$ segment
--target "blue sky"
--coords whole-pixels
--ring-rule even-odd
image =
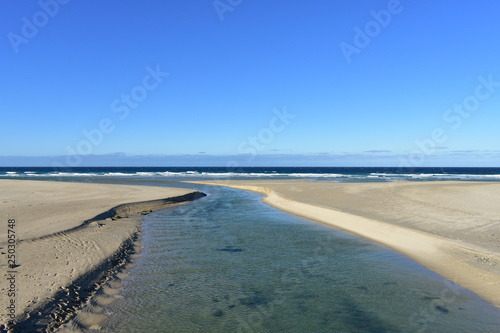
[[[242,165],[400,166],[498,166],[500,161],[499,131],[500,115],[500,58],[498,2],[416,1],[301,1],[225,0],[215,1],[159,0],[141,1],[54,0],[24,1],[7,0],[0,5],[1,100],[0,165],[52,165],[56,163],[68,166],[103,165],[225,165],[233,160]]]

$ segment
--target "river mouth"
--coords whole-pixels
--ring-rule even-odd
[[[135,266],[127,271],[130,277],[122,281],[122,297],[106,307],[104,312],[110,316],[101,329],[105,332],[391,332],[494,332],[500,325],[498,310],[471,292],[454,284],[407,258],[389,249],[351,234],[285,213],[261,203],[261,195],[232,189],[189,184],[210,196],[181,206],[164,209],[146,216],[143,222],[143,240],[145,247],[141,257],[134,259]]]

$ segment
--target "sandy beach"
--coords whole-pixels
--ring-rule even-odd
[[[45,325],[52,321],[63,321],[65,315],[80,307],[85,294],[82,286],[92,288],[102,272],[125,260],[124,254],[134,245],[139,245],[136,240],[140,229],[141,212],[153,210],[198,198],[202,193],[184,189],[156,187],[14,180],[0,180],[0,213],[3,227],[0,231],[1,265],[2,273],[0,303],[2,307],[0,324],[4,324],[14,317],[20,321],[38,316]],[[99,301],[103,303],[111,302],[120,278],[112,279],[102,288],[103,294]],[[94,310],[79,315],[83,325],[91,325],[103,319],[94,305]],[[15,266],[9,266],[8,254],[15,255]],[[15,248],[9,248],[8,238],[17,240]],[[55,313],[49,318],[48,313]]]
[[[131,256],[138,255],[140,248],[140,212],[152,210],[194,199],[202,194],[191,190],[174,188],[17,180],[0,180],[0,212],[4,227],[0,232],[1,267],[4,278],[13,272],[14,280],[2,279],[0,303],[4,309],[1,313],[1,325],[12,319],[6,309],[14,298],[16,319],[30,325],[37,323],[38,327],[53,327],[69,318],[73,318],[60,332],[76,332],[80,326],[97,328],[107,317],[100,313],[102,306],[114,300]],[[346,230],[385,245],[409,257],[450,280],[471,290],[500,308],[500,208],[496,203],[500,193],[500,183],[490,182],[402,182],[380,183],[342,183],[301,180],[237,181],[202,182],[263,193],[265,203],[293,214]],[[16,267],[8,267],[8,245],[9,229],[14,229],[17,242],[15,250]],[[16,288],[15,296],[8,296],[12,280]],[[94,284],[104,273],[105,278],[98,287]],[[443,298],[452,295],[451,291],[444,290]],[[16,221],[10,228],[8,221],[12,219]]]
[[[497,202],[500,197],[500,183],[492,182],[402,182],[380,183],[343,183],[301,180],[237,181],[204,182],[205,183],[258,192],[265,195],[264,202],[282,210],[343,229],[383,244],[407,256],[448,279],[476,293],[496,306],[500,308],[500,207]]]

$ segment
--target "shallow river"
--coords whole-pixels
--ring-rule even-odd
[[[500,332],[500,311],[470,292],[446,280],[407,258],[389,249],[351,234],[285,213],[262,203],[260,195],[231,189],[190,185],[210,195],[193,202],[155,212],[145,217],[143,240],[145,247],[140,258],[135,260],[136,266],[128,271],[130,278],[124,279],[122,297],[104,310],[111,317],[104,326],[102,332],[358,332]]]

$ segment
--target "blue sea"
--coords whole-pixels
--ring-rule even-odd
[[[73,178],[77,179],[124,178],[155,179],[162,180],[199,180],[222,179],[301,179],[320,180],[344,182],[361,181],[396,181],[400,180],[419,181],[465,180],[480,181],[500,181],[500,168],[463,168],[451,167],[443,168],[439,167],[419,168],[375,167],[240,167],[236,168],[218,167],[79,167],[68,169],[63,169],[47,167],[0,167],[0,178],[45,178],[49,177],[54,179]]]
[[[464,180],[469,181],[500,181],[500,168],[420,168],[410,169],[388,168],[239,168],[234,170],[210,167],[110,167],[80,168],[57,170],[50,168],[0,168],[0,179],[29,179],[192,188],[206,193],[206,197],[185,204],[156,211],[144,217],[142,239],[144,248],[127,271],[128,277],[121,282],[121,295],[111,296],[117,300],[99,310],[108,317],[99,330],[108,333],[177,332],[296,332],[387,333],[398,332],[421,333],[500,332],[500,311],[477,295],[449,281],[406,257],[383,246],[355,235],[283,212],[261,202],[262,195],[233,189],[181,182],[187,180],[253,179],[307,179],[311,181],[349,182],[432,181]]]

